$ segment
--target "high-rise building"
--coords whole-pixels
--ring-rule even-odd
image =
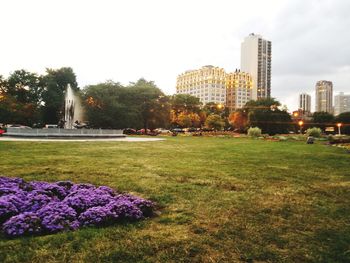
[[[252,99],[267,98],[271,97],[271,41],[266,40],[262,38],[262,36],[252,33],[247,37],[245,38],[241,45],[241,71],[249,73],[252,75],[253,80]]]
[[[299,109],[300,109],[305,113],[310,113],[311,111],[311,96],[309,94],[303,93],[299,95]]]
[[[249,73],[241,72],[237,68],[235,72],[226,74],[226,106],[229,110],[231,112],[239,108],[242,108],[250,99],[251,101],[253,83],[251,75]]]
[[[342,92],[339,93],[339,94],[334,97],[335,103],[334,110],[334,114],[337,115],[338,115],[344,112],[350,112],[350,95],[346,95]]]
[[[316,84],[316,112],[322,112],[320,111],[331,113],[332,115],[333,111],[333,85],[331,81],[327,81],[323,80],[322,81],[318,81]]]
[[[222,104],[224,104],[226,99],[225,81],[226,75],[225,69],[220,68],[209,65],[201,68],[197,70],[191,70],[179,75],[177,78],[176,91],[177,94],[189,94],[193,96],[198,97],[203,104],[211,102]]]

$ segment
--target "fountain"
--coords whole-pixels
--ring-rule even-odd
[[[75,94],[70,84],[68,84],[66,89],[65,96],[64,105],[64,123],[63,128],[50,128],[36,129],[14,128],[7,128],[7,132],[3,136],[15,137],[34,138],[32,137],[57,138],[116,138],[125,137],[122,130],[110,129],[85,129],[81,124],[84,120],[84,113],[80,97]]]
[[[83,107],[82,109],[80,98],[74,94],[74,92],[70,84],[68,84],[66,89],[65,100],[65,109],[64,114],[65,112],[64,119],[64,128],[67,129],[72,129],[74,128],[74,124],[83,121]]]

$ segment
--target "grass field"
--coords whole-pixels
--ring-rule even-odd
[[[2,175],[21,177],[27,180],[45,180],[49,181],[68,180],[108,186],[154,200],[159,204],[160,212],[158,216],[141,222],[102,228],[89,228],[53,235],[12,239],[0,238],[0,262],[350,262],[350,155],[343,149],[319,144],[307,145],[303,142],[276,142],[237,138],[208,138],[178,137],[159,142],[102,142],[66,143],[0,142],[0,166]]]

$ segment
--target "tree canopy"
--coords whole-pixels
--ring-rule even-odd
[[[279,133],[287,133],[290,128],[292,123],[290,114],[284,109],[280,109],[281,104],[273,98],[267,98],[265,99],[261,99],[254,101],[254,100],[247,102],[243,109],[238,111],[237,115],[231,115],[231,125],[240,130],[244,130],[243,126],[246,125],[245,130],[249,127],[259,127],[263,133],[267,133],[272,135]]]
[[[124,128],[128,127],[137,128],[151,129],[159,127],[164,127],[168,125],[170,108],[168,103],[169,99],[163,93],[152,81],[147,81],[144,79],[139,79],[136,83],[131,83],[125,87],[119,83],[109,82],[87,86],[84,90],[84,99],[86,107],[86,114],[92,127],[107,128]]]

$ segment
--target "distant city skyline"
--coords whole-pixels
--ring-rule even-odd
[[[238,2],[227,0],[216,2],[208,0],[199,1],[195,0],[163,1],[159,0],[102,1],[34,0],[36,1],[14,0],[0,3],[2,12],[0,23],[3,39],[0,45],[0,74],[5,76],[17,69],[24,69],[41,74],[48,68],[72,67],[76,75],[80,87],[105,81],[110,79],[124,84],[142,77],[153,81],[167,94],[175,94],[176,75],[189,69],[196,69],[206,65],[213,65],[231,72],[240,67],[240,48],[244,37],[253,32],[261,35],[273,43],[272,62],[271,96],[277,99],[291,111],[298,109],[298,94],[306,92],[312,96],[312,102],[315,101],[315,82],[325,79],[333,82],[334,94],[341,92],[350,93],[350,35],[348,35],[350,2],[345,0],[268,0],[264,1],[252,0]]]

